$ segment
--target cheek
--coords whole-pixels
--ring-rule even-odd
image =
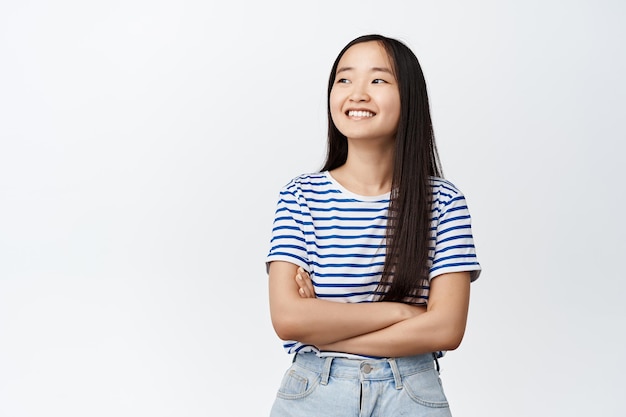
[[[401,109],[399,96],[391,96],[393,97],[388,97],[384,104],[384,105],[387,110],[388,114],[392,116],[395,119],[399,120],[401,112]]]
[[[400,98],[398,93],[393,93],[380,98],[381,101],[384,102],[384,106],[390,111],[399,113],[400,111]]]
[[[342,113],[342,100],[335,93],[334,95],[332,91],[331,92],[329,99],[329,103],[331,115],[332,118],[335,123],[336,124],[338,120],[338,115],[339,117]]]

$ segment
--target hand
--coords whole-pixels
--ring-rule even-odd
[[[295,275],[295,280],[298,285],[299,289],[299,294],[301,298],[317,298],[314,289],[313,284],[308,273],[304,269],[300,267],[297,272],[296,277]]]

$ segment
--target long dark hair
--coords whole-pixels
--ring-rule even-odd
[[[443,177],[434,137],[425,80],[418,59],[405,44],[395,39],[374,34],[358,37],[346,45],[335,60],[329,77],[328,98],[335,82],[337,68],[341,58],[350,47],[359,43],[375,41],[382,45],[389,56],[399,88],[401,113],[396,135],[391,196],[388,224],[386,235],[386,258],[382,276],[377,292],[382,295],[380,300],[423,303],[428,287],[428,254],[429,250],[431,197],[430,192],[430,176]],[[331,170],[343,165],[347,161],[348,147],[347,138],[338,130],[332,119],[328,102],[328,153],[322,171]]]

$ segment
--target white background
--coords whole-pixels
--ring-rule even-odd
[[[295,175],[320,169],[325,151],[325,85],[333,59],[346,42],[361,34],[380,33],[404,40],[418,55],[427,78],[435,128],[446,176],[468,195],[483,276],[474,284],[468,328],[462,347],[444,357],[442,377],[455,416],[623,416],[625,285],[623,272],[626,194],[624,185],[626,5],[620,1],[372,1],[264,2],[160,1],[5,1],[0,2],[0,416],[168,416],[267,415],[282,374],[290,361],[270,327],[264,262],[278,190]]]

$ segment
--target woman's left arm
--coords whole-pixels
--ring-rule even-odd
[[[431,279],[428,306],[425,313],[400,322],[380,330],[318,347],[323,351],[346,352],[370,356],[389,357],[408,356],[433,352],[454,350],[460,345],[465,331],[469,307],[470,289],[470,272],[455,272],[440,275]]]

